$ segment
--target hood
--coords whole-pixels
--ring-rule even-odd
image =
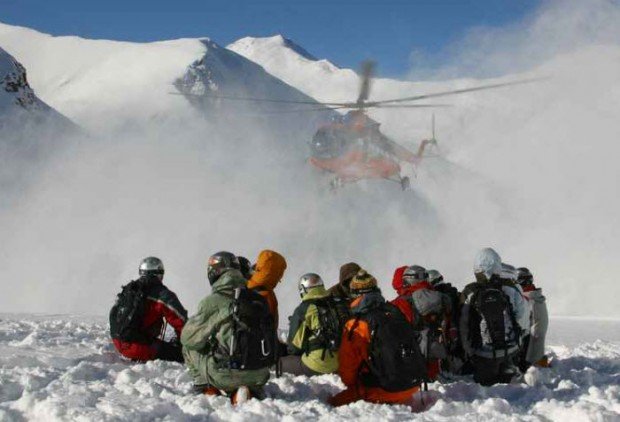
[[[358,298],[351,303],[351,309],[353,315],[357,315],[366,313],[371,310],[379,307],[385,303],[385,300],[379,290],[377,290],[366,294]]]
[[[324,286],[318,286],[312,288],[303,296],[302,301],[304,301],[323,298],[329,296],[329,294],[325,288]]]
[[[407,266],[403,266],[397,268],[394,273],[392,282],[392,286],[396,292],[400,295],[402,295],[401,290],[402,292],[403,286],[403,277],[404,271],[409,267]]]
[[[491,279],[492,275],[502,276],[502,265],[501,258],[497,252],[491,248],[485,248],[479,251],[475,259],[474,268],[474,273],[481,273],[485,275],[487,279]]]
[[[287,265],[285,258],[277,252],[269,250],[262,250],[257,258],[256,269],[252,276],[247,283],[248,288],[255,289],[260,289],[270,291],[274,290],[276,286],[281,280]]]
[[[246,281],[243,276],[239,270],[232,269],[224,273],[212,286],[212,292],[214,293],[231,292],[237,288],[246,286]]]
[[[354,262],[343,264],[340,268],[339,284],[347,289],[351,280],[357,273],[361,268],[358,264]]]

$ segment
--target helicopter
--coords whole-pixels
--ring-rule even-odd
[[[256,102],[293,104],[298,106],[288,111],[293,112],[349,111],[345,114],[334,113],[330,122],[319,127],[309,143],[310,151],[309,164],[321,171],[334,174],[330,183],[331,189],[337,189],[345,185],[368,179],[382,179],[398,183],[403,190],[408,190],[411,184],[409,177],[402,175],[402,164],[409,164],[415,167],[420,164],[428,148],[433,146],[438,149],[438,142],[435,136],[435,115],[432,116],[432,137],[421,141],[415,152],[401,145],[381,132],[379,123],[368,116],[367,111],[371,109],[417,109],[451,107],[447,104],[416,104],[417,101],[503,87],[532,82],[539,79],[528,79],[418,95],[377,101],[369,101],[372,82],[376,64],[372,61],[366,61],[361,64],[360,81],[360,89],[356,101],[344,102],[291,101],[282,99],[239,97],[214,94],[195,94],[183,93],[179,94],[226,100]]]

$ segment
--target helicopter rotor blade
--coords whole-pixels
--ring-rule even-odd
[[[380,104],[378,105],[370,105],[364,108],[383,108],[396,109],[417,108],[448,108],[454,106],[450,104]]]
[[[423,99],[434,98],[461,94],[478,91],[487,90],[535,82],[542,80],[547,78],[530,78],[532,79],[527,79],[502,83],[484,85],[475,87],[439,92],[435,93],[423,94],[415,96],[386,100],[375,101],[365,104],[368,107],[390,103],[397,103],[422,100]]]
[[[278,115],[282,114],[303,113],[308,113],[333,111],[345,109],[348,107],[318,107],[316,108],[305,108],[284,110],[276,111],[277,110],[271,111],[258,111],[252,115]]]
[[[237,101],[255,102],[276,103],[289,104],[308,105],[317,106],[321,105],[326,107],[330,106],[339,107],[345,107],[356,104],[354,103],[322,103],[317,101],[289,100],[272,99],[268,98],[244,97],[210,94],[199,94],[176,92],[171,92],[168,94],[173,95],[188,96],[201,98],[224,99],[222,100]]]
[[[360,75],[361,79],[361,83],[359,95],[356,104],[362,106],[369,97],[371,85],[371,81],[373,77],[376,63],[373,61],[367,60],[362,63],[361,68],[361,73]]]

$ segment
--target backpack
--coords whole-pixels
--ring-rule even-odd
[[[424,288],[415,291],[408,296],[414,316],[414,328],[418,333],[418,341],[422,353],[426,358],[433,359],[444,359],[447,355],[447,351],[445,347],[445,339],[442,333],[445,316],[450,306],[448,297],[442,293],[430,288]]]
[[[122,287],[122,291],[117,295],[117,299],[109,314],[110,332],[111,337],[125,342],[150,343],[152,339],[143,331],[142,324],[146,313],[147,293],[148,287],[147,283],[142,280],[135,280]]]
[[[489,282],[481,285],[475,291],[471,302],[470,327],[470,335],[473,348],[479,348],[483,346],[491,346],[494,354],[498,350],[505,350],[518,344],[520,339],[520,330],[509,298],[502,288],[511,285],[503,282]]]
[[[344,326],[349,319],[351,314],[347,302],[340,298],[326,297],[305,301],[308,305],[312,304],[317,307],[319,326],[318,330],[312,332],[313,340],[308,339],[312,336],[307,336],[302,347],[303,352],[307,354],[315,350],[323,350],[323,360],[326,352],[334,353],[338,351],[340,346]]]
[[[366,364],[368,372],[361,374],[362,383],[367,387],[379,387],[390,392],[404,391],[419,385],[426,380],[427,374],[425,360],[420,351],[416,336],[416,331],[396,306],[385,302],[379,307],[370,311],[361,318],[368,323],[371,337]],[[353,334],[353,329],[350,330],[349,337]]]
[[[229,345],[217,344],[214,355],[223,366],[231,369],[252,370],[269,367],[278,361],[278,342],[275,324],[266,299],[256,291],[243,287],[235,289],[231,308],[231,329],[232,333]]]

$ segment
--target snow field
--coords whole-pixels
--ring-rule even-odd
[[[325,403],[328,397],[344,388],[337,376],[271,378],[266,387],[266,399],[262,401],[253,400],[234,408],[225,397],[208,397],[191,394],[192,381],[182,365],[159,361],[142,364],[131,363],[118,356],[109,341],[105,318],[69,316],[6,315],[0,318],[0,420],[5,421],[90,421],[213,420],[240,421],[244,420],[327,421],[356,419],[362,421],[389,420],[411,420],[442,421],[455,419],[492,420],[620,421],[620,342],[596,340],[573,347],[564,345],[552,346],[549,351],[555,359],[553,369],[532,369],[525,376],[527,384],[501,385],[484,388],[465,378],[431,384],[421,403],[418,395],[410,406],[377,405],[361,402],[340,408],[333,408]],[[412,414],[412,408],[419,410],[434,403],[426,412]],[[620,324],[615,322],[616,333]]]

